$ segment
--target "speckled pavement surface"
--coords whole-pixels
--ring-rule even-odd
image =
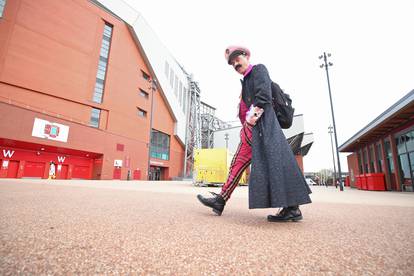
[[[151,182],[11,180],[0,180],[0,275],[76,274],[205,275],[414,275],[414,193],[373,192],[350,190],[341,193],[334,188],[314,187],[312,197],[315,203],[301,207],[305,219],[297,223],[267,223],[266,215],[277,210],[247,210],[247,187],[238,187],[221,217],[216,216],[207,208],[198,202],[194,195],[217,189],[194,187],[188,182]]]

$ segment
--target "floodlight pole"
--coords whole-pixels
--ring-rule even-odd
[[[157,81],[153,78],[151,78],[150,85],[151,83],[151,87],[150,88],[152,92],[151,95],[151,103],[150,122],[149,134],[148,151],[148,161],[147,176],[147,180],[150,180],[150,170],[151,162],[150,164],[151,158],[151,140],[152,134],[153,116],[153,112],[154,98],[157,87]]]
[[[344,189],[342,181],[342,175],[340,163],[340,158],[338,149],[337,134],[336,126],[335,122],[334,111],[332,100],[330,84],[329,76],[328,67],[333,65],[332,63],[327,61],[327,57],[328,57],[332,56],[330,55],[332,54],[324,52],[319,58],[324,60],[324,64],[319,65],[321,68],[325,67],[327,79],[328,87],[330,102],[332,118],[333,126],[334,130],[335,144],[337,156],[338,170],[338,177],[339,181],[340,191],[343,191]]]
[[[333,132],[333,128],[334,127],[330,126],[328,128],[329,131],[328,132],[330,135],[331,144],[332,154],[333,161],[334,173],[334,177],[333,179],[334,183],[333,183],[336,187],[336,169],[335,158],[333,142],[332,136]]]

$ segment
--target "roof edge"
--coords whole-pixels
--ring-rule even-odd
[[[374,128],[392,116],[397,112],[402,109],[413,101],[414,101],[414,89],[407,94],[382,113],[360,130],[354,135],[344,143],[340,146],[338,148],[339,152],[343,150],[357,140]]]

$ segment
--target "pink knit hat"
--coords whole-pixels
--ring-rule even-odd
[[[240,46],[228,46],[225,51],[225,58],[229,65],[231,61],[231,60],[239,55],[243,54],[247,56],[248,57],[250,57],[250,51],[246,47]]]

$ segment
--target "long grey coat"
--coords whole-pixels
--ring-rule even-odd
[[[309,195],[311,191],[305,180],[292,151],[283,133],[273,109],[271,102],[271,80],[265,66],[260,64],[253,67],[252,71],[245,77],[242,83],[242,97],[248,108],[251,104],[263,108],[264,112],[258,122],[253,128],[252,159],[252,166],[249,181],[249,208],[272,208],[285,207],[306,204],[311,202]]]

